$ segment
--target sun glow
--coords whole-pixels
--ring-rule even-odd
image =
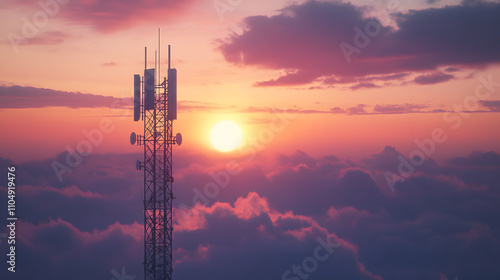
[[[217,123],[213,127],[210,134],[210,138],[211,142],[215,149],[223,152],[227,152],[231,151],[235,149],[240,145],[242,138],[242,133],[240,128],[235,122],[225,120]]]

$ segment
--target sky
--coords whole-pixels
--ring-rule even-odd
[[[393,0],[345,1],[150,0],[146,1],[52,0],[5,0],[0,3],[0,129],[0,171],[5,172],[0,183],[0,218],[6,222],[8,198],[8,167],[16,167],[16,273],[7,270],[7,226],[0,229],[0,250],[5,260],[0,271],[1,279],[143,279],[143,173],[135,169],[135,162],[142,159],[142,148],[129,144],[130,132],[143,132],[143,122],[133,122],[133,76],[144,70],[144,47],[147,47],[147,67],[154,67],[160,27],[160,76],[167,76],[167,45],[171,45],[171,65],[178,70],[178,119],[174,121],[174,133],[182,133],[183,145],[174,147],[174,279],[378,279],[499,279],[500,227],[498,220],[500,192],[500,1]],[[233,121],[241,128],[243,141],[236,150],[224,153],[215,149],[209,140],[212,127],[223,119]]]

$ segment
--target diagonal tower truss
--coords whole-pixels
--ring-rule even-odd
[[[170,47],[169,45],[168,80],[164,77],[162,82],[154,82],[159,79],[159,65],[153,69],[147,69],[147,62],[143,78],[138,75],[134,75],[134,121],[144,120],[144,130],[143,135],[131,134],[131,144],[144,145],[144,162],[137,161],[137,170],[144,169],[144,268],[145,280],[171,280],[173,268],[172,242],[173,224],[172,216],[173,192],[172,185],[173,181],[172,172],[172,146],[176,144],[180,145],[183,137],[178,133],[174,138],[173,133],[173,120],[177,118],[177,74],[176,69],[170,69]],[[158,79],[156,74],[158,69]]]

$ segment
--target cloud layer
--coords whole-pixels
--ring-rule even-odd
[[[22,86],[0,86],[0,97],[2,101],[0,108],[31,108],[54,107],[84,108],[107,107],[123,108],[127,100],[122,100],[122,98],[118,98],[107,96],[81,93],[79,92],[68,92],[41,88]],[[127,105],[134,104],[131,99]]]
[[[403,181],[396,183],[392,193],[385,176],[386,171],[397,174],[402,162],[412,160],[399,153],[395,148],[388,146],[382,151],[357,162],[330,156],[315,158],[301,151],[291,155],[278,155],[263,162],[259,157],[235,159],[238,172],[229,173],[225,162],[202,155],[180,152],[176,154],[175,182],[174,249],[175,277],[181,279],[200,279],[208,274],[216,278],[261,279],[294,279],[300,271],[313,278],[364,279],[455,279],[494,279],[500,275],[497,264],[500,247],[500,224],[495,213],[499,212],[500,155],[493,152],[474,152],[470,156],[454,158],[443,164],[438,164],[428,157]],[[63,161],[67,154],[62,152],[57,158],[17,164],[19,217],[23,217],[18,229],[19,278],[63,279],[113,278],[112,269],[120,272],[123,266],[128,274],[139,277],[142,273],[142,173],[134,170],[134,162],[141,154],[113,155],[90,155],[60,182],[51,167],[53,161]],[[318,239],[337,245],[329,253]],[[0,159],[0,169],[15,164],[7,159]],[[317,246],[320,256],[329,256],[322,262],[314,256]],[[0,192],[6,193],[5,178],[1,183]],[[0,200],[0,208],[6,208],[6,200]],[[0,242],[0,249],[5,250],[6,242]]]
[[[120,98],[86,93],[61,91],[41,88],[21,86],[0,86],[0,109],[42,108],[47,107],[92,108],[97,108],[101,107],[126,110],[122,112],[127,114],[131,112],[133,106],[133,102],[132,98]],[[403,104],[379,104],[372,106],[361,104],[345,108],[333,107],[328,110],[309,109],[296,107],[285,110],[286,113],[293,114],[336,114],[357,115],[380,114],[401,114],[454,112],[453,108],[436,108],[426,104],[405,103]],[[239,109],[235,106],[222,106],[216,103],[210,103],[195,101],[179,101],[178,109],[186,112],[201,111],[224,111],[229,110],[244,113],[273,113],[284,110],[275,108],[265,107],[248,107],[243,109]],[[500,112],[500,100],[478,100],[476,110],[467,112],[471,113]],[[429,79],[433,80],[434,76],[425,76],[422,80]]]
[[[11,86],[0,86],[0,109],[42,108],[47,107],[89,108],[97,108],[101,107],[119,109],[127,109],[127,112],[132,112],[133,102],[133,98],[123,98],[87,93],[61,91],[52,89],[41,88],[15,85]],[[221,106],[215,103],[210,103],[195,101],[179,101],[178,110],[193,111],[206,110],[204,111],[221,110],[232,108]],[[104,64],[104,66],[114,66],[113,62]]]

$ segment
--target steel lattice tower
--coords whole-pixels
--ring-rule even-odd
[[[154,109],[145,112],[144,125],[144,203],[145,257],[144,267],[146,280],[168,279],[172,279],[172,202],[173,198],[172,187],[172,121],[167,119],[167,94],[166,81],[156,88],[160,91],[159,98],[155,100]]]
[[[173,181],[172,172],[172,146],[176,144],[180,145],[182,141],[181,134],[173,135],[173,120],[177,118],[176,105],[177,101],[176,94],[177,90],[176,77],[176,69],[170,69],[170,45],[169,48],[168,82],[165,77],[162,83],[154,83],[156,69],[146,69],[142,82],[139,75],[134,75],[134,120],[138,121],[141,116],[144,122],[144,136],[131,134],[131,144],[144,145],[144,162],[137,161],[137,169],[144,168],[144,266],[145,280],[171,280],[173,268],[172,242],[173,224],[172,205],[174,200],[172,185]]]

